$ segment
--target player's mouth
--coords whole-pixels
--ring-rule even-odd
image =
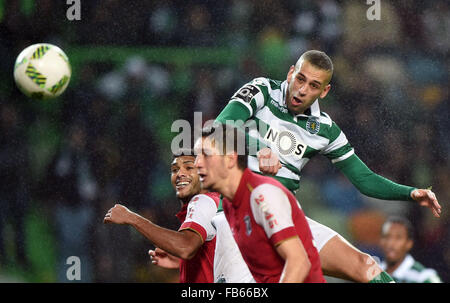
[[[191,184],[192,180],[182,179],[178,180],[177,179],[176,185],[176,189],[179,190],[183,189],[184,188],[190,184]]]
[[[392,249],[389,249],[385,251],[386,258],[390,259],[392,260],[397,258],[397,253],[396,251]]]
[[[199,172],[199,174],[198,172],[200,182],[203,182],[205,179],[207,175],[204,173]]]
[[[300,99],[294,96],[293,96],[291,100],[292,105],[295,106],[299,106],[303,104],[303,101]]]

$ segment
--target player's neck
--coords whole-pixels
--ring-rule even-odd
[[[244,172],[240,169],[236,168],[231,171],[222,189],[221,193],[227,200],[231,201],[233,200],[239,186],[243,173]]]
[[[179,199],[179,200],[181,203],[182,208],[184,204],[188,204],[193,197],[198,194],[203,194],[209,192],[208,190],[203,189],[198,192],[189,196]]]
[[[406,257],[406,254],[403,258],[395,262],[386,262],[386,272],[389,274],[391,274],[402,264]]]

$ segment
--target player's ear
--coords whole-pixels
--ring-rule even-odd
[[[407,249],[408,251],[412,249],[413,245],[413,240],[412,239],[408,239],[407,245]]]
[[[287,82],[289,83],[291,80],[292,74],[294,73],[295,67],[296,66],[292,65],[289,70],[287,76]]]
[[[234,152],[226,155],[227,161],[227,168],[232,168],[238,165],[238,157],[236,152]]]
[[[324,97],[327,95],[331,88],[331,84],[327,84],[325,88],[320,95],[320,99],[326,98]]]

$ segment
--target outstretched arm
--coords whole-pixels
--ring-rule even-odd
[[[440,204],[439,204],[434,192],[431,191],[431,187],[428,189],[416,189],[411,193],[411,197],[422,206],[427,207],[431,209],[435,217],[440,217],[441,212],[441,208]]]
[[[131,211],[123,205],[117,204],[109,210],[104,219],[104,223],[128,224],[132,226],[137,230],[156,246],[169,253],[177,257],[184,259],[190,259],[195,256],[198,249],[202,246],[203,242],[202,237],[195,232],[188,229],[177,231],[166,229],[155,224],[138,214]]]
[[[179,268],[180,264],[180,259],[172,255],[157,247],[156,246],[155,250],[149,250],[149,255],[153,264],[159,266],[163,268],[174,269]]]
[[[335,163],[335,165],[351,182],[360,192],[370,197],[386,200],[399,200],[414,201],[418,202],[421,206],[425,206],[430,208],[436,217],[440,217],[441,207],[438,202],[434,193],[428,189],[420,189],[396,183],[375,173],[364,164],[357,155],[354,154],[347,159]]]

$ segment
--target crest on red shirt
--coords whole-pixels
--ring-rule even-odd
[[[249,216],[250,215],[246,215],[244,218],[244,222],[246,227],[246,233],[248,237],[252,232],[251,220]]]

